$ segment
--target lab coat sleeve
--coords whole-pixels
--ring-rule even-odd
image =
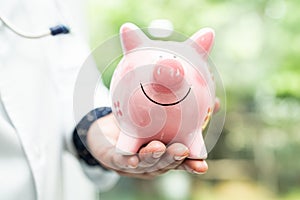
[[[68,151],[79,159],[82,168],[87,177],[91,180],[100,191],[106,191],[110,189],[116,184],[119,179],[119,175],[116,172],[108,170],[103,169],[101,166],[91,166],[89,165],[78,157],[78,153],[74,145],[73,140],[73,131],[69,131],[66,135],[66,140],[65,138],[67,151]],[[95,103],[94,108],[101,107],[110,107],[111,104],[109,100],[109,93],[106,87],[101,83],[100,83],[97,88],[96,92],[95,93]]]

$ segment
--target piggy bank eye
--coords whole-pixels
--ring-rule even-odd
[[[176,57],[177,59],[176,55],[173,55],[174,60]]]
[[[161,55],[158,57],[161,59],[164,57]]]

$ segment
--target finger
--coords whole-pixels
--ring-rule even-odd
[[[156,168],[161,170],[164,169],[173,169],[177,167],[178,165],[182,163],[185,158],[189,155],[189,151],[187,147],[184,145],[180,143],[174,143],[167,148],[166,153],[162,156],[160,160],[157,164]]]
[[[112,163],[110,163],[116,167],[115,170],[122,170],[127,171],[125,170],[133,169],[137,168],[139,161],[138,157],[136,155],[130,156],[126,156],[122,155],[119,153],[113,152],[112,155],[110,155],[112,158]]]
[[[142,148],[139,152],[139,156],[140,160],[139,167],[149,167],[155,165],[159,160],[161,156],[165,153],[166,149],[166,147],[162,142],[158,141],[151,141],[147,146]]]
[[[138,166],[139,160],[137,156],[136,155],[126,156],[128,155],[123,155],[116,151],[116,148],[113,146],[109,146],[105,147],[99,147],[93,152],[95,152],[93,155],[99,162],[107,168],[109,169],[118,171],[119,170],[123,170],[128,171],[128,170],[136,168]]]
[[[208,166],[205,160],[198,160],[186,159],[178,168],[178,169],[182,169],[194,174],[203,174],[207,172],[208,168]]]

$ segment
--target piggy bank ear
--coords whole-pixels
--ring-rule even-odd
[[[194,35],[189,38],[188,42],[191,43],[192,47],[196,48],[196,49],[200,54],[204,54],[204,57],[207,56],[210,51],[214,41],[214,39],[215,33],[214,35],[214,30],[210,28],[203,28],[194,34]]]
[[[132,50],[138,47],[142,46],[142,44],[149,40],[145,34],[135,25],[131,23],[124,23],[120,29],[120,37],[122,45],[123,53],[126,54],[127,52]]]

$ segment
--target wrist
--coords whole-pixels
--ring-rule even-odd
[[[110,154],[107,152],[116,150],[114,148],[118,138],[118,134],[120,130],[112,113],[111,113],[101,118],[100,118],[93,123],[88,131],[86,141],[89,148],[91,152],[97,159],[101,164],[103,166],[108,169],[112,169],[109,163],[110,158],[106,155]]]
[[[92,154],[89,150],[90,150],[90,146],[88,144],[88,134],[94,125],[95,124],[97,124],[97,120],[110,114],[112,110],[108,107],[100,107],[102,108],[97,108],[91,111],[86,115],[82,119],[77,125],[76,128],[73,133],[73,142],[75,147],[77,151],[78,157],[86,163],[87,165],[92,166],[99,166],[104,168],[105,169],[99,162]]]

